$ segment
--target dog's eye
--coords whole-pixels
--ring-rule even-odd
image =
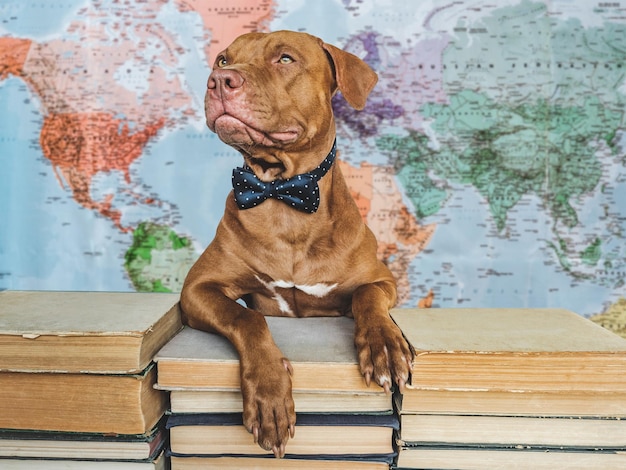
[[[219,56],[216,61],[216,65],[219,67],[223,67],[227,65],[228,62],[224,56]]]
[[[279,63],[282,64],[289,64],[294,62],[294,59],[290,56],[286,54],[282,54],[279,59]]]

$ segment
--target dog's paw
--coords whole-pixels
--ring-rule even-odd
[[[389,393],[394,382],[402,392],[408,380],[412,365],[413,356],[409,346],[396,324],[387,315],[373,321],[369,321],[362,325],[357,325],[355,331],[355,343],[357,350],[360,369],[368,386],[372,380],[382,387],[385,391]]]
[[[268,362],[251,364],[242,370],[241,387],[243,398],[243,423],[247,430],[253,434],[255,443],[265,450],[270,451],[278,458],[282,458],[285,454],[286,444],[290,437],[294,438],[296,417],[294,402],[292,397],[291,382],[292,366],[286,358],[278,358]]]

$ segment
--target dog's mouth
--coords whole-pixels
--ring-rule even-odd
[[[262,181],[269,182],[281,178],[286,170],[285,164],[273,156],[274,151],[269,149],[282,148],[298,140],[301,133],[299,129],[289,128],[275,132],[265,131],[243,119],[228,113],[224,112],[213,121],[213,125],[209,127],[216,132],[222,141],[237,149],[243,154],[245,162]]]
[[[238,117],[227,113],[224,113],[215,119],[212,126],[208,126],[215,131],[228,145],[247,144],[260,145],[270,147],[285,145],[296,141],[301,133],[299,129],[293,128],[289,128],[277,131],[269,131],[263,130],[257,126]]]

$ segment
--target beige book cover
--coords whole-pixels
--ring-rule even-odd
[[[183,457],[171,456],[171,470],[195,470],[256,469],[309,470],[389,470],[389,465],[384,462],[380,462],[357,460],[316,460],[285,458],[280,459],[260,457],[241,457],[219,456],[207,458],[203,457]]]
[[[143,370],[150,362],[154,354],[181,328],[178,294],[93,292],[1,291],[0,296],[0,371],[36,372],[137,373]]]
[[[461,309],[394,309],[390,313],[415,351],[411,386],[438,388],[449,390],[553,390],[625,391],[626,387],[626,340],[582,317],[570,311],[561,309]]]
[[[626,468],[626,452],[620,451],[601,451],[569,452],[565,450],[554,450],[550,451],[529,449],[505,449],[446,447],[422,447],[404,447],[400,449],[396,465],[397,469],[426,468],[435,468],[441,470],[472,470],[495,469],[518,470],[557,470],[561,469],[576,470],[605,470]]]
[[[497,447],[563,448],[578,449],[623,449],[626,444],[626,421],[617,418],[613,419],[600,418],[542,417],[477,416],[433,415],[403,415],[401,419],[402,423],[401,436],[402,444],[418,443],[422,445],[451,445]]]
[[[294,367],[293,390],[377,391],[382,389],[373,383],[368,389],[359,369],[354,341],[354,323],[352,319],[344,317],[289,318],[282,317],[265,317],[275,342]],[[189,328],[185,328],[156,354],[159,375],[158,386],[164,389],[183,388],[239,388],[239,359],[234,347],[223,337]]]

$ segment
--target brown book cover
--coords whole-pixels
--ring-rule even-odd
[[[350,460],[318,460],[287,458],[277,459],[273,457],[230,457],[220,456],[208,458],[196,457],[180,457],[172,456],[171,461],[171,470],[195,470],[256,469],[309,470],[389,470],[389,464],[385,462]]]
[[[378,391],[366,392],[300,391],[296,390],[293,394],[296,412],[339,413],[337,412],[352,413],[393,412],[393,397],[382,390]],[[170,393],[170,409],[172,413],[204,413],[239,412],[243,411],[242,395],[240,389],[172,389]]]
[[[355,455],[383,458],[394,454],[393,435],[399,425],[397,417],[392,414],[305,414],[297,415],[295,436],[289,440],[287,453],[292,455],[317,456],[319,460],[324,457]],[[205,414],[171,415],[166,423],[170,431],[170,446],[172,455],[179,456],[246,455],[273,455],[253,442],[253,438],[243,426],[241,413],[217,413]]]
[[[156,377],[156,367],[152,363],[145,371],[135,375],[120,375],[0,372],[0,428],[13,429],[124,434],[140,434],[149,431],[163,415],[167,407],[167,394],[154,388]]]
[[[403,414],[495,415],[512,416],[559,416],[582,417],[626,417],[626,390],[619,392],[575,391],[546,391],[534,390],[512,391],[488,390],[453,390],[412,387],[405,394],[395,397]]]
[[[570,311],[561,309],[394,309],[390,313],[415,351],[411,383],[413,387],[452,390],[490,390],[513,391],[535,390],[552,391],[571,391],[624,392],[626,388],[626,340]],[[412,393],[409,387],[405,394]]]
[[[618,418],[609,419],[605,418],[538,417],[481,416],[436,415],[401,415],[402,426],[400,436],[403,444],[471,446],[494,447],[517,447],[558,449],[565,448],[576,450],[591,449],[626,449],[626,421]]]
[[[541,449],[537,450],[521,449],[498,449],[447,447],[421,447],[404,447],[400,449],[396,466],[396,470],[423,468],[447,470],[505,469],[510,470],[544,470],[567,469],[602,470],[626,468],[626,452],[620,451],[599,451],[573,452],[553,450],[547,452]]]
[[[149,460],[158,457],[164,449],[167,437],[164,425],[164,418],[147,433],[134,434],[88,433],[0,429],[0,458],[41,459],[119,460]]]
[[[294,391],[302,390],[315,391],[327,390],[353,392],[365,391],[380,392],[381,388],[375,384],[367,387],[359,369],[354,341],[354,321],[345,317],[287,318],[282,317],[266,317],[267,322],[276,343],[283,353],[290,361],[294,370],[292,381]],[[240,385],[238,356],[234,348],[223,336],[185,328],[162,348],[155,357],[159,370],[158,387],[165,389],[195,388],[220,389],[239,389]]]
[[[142,372],[151,361],[155,353],[181,328],[178,294],[81,292],[4,291],[0,295],[0,371],[132,374]]]
[[[153,459],[139,460],[119,460],[115,461],[99,460],[75,460],[53,459],[1,459],[2,470],[170,470],[169,459],[163,451],[160,455]]]

